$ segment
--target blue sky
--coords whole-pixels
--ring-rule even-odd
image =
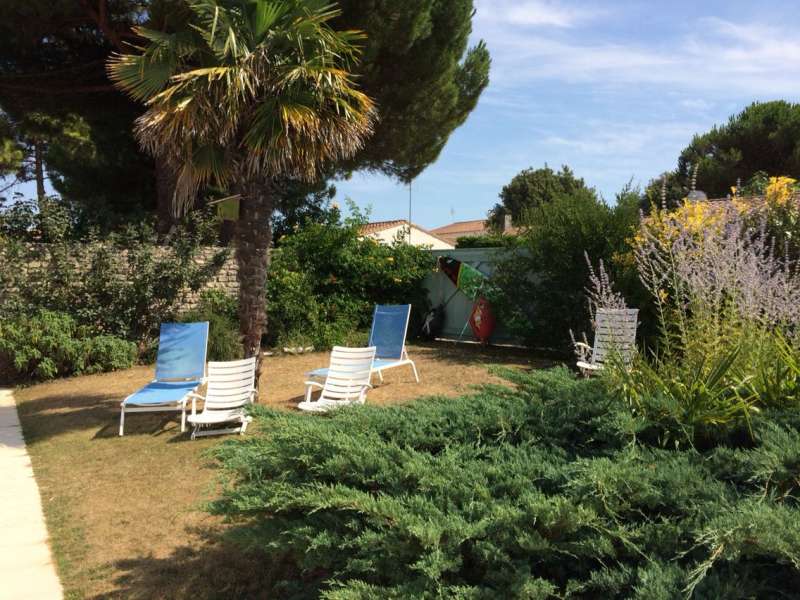
[[[675,165],[680,151],[696,132],[704,132],[756,100],[800,100],[800,16],[796,2],[577,2],[534,0],[477,0],[473,39],[485,39],[493,58],[491,82],[468,121],[453,134],[438,161],[427,169],[412,185],[412,221],[431,228],[456,220],[483,218],[504,184],[525,167],[567,164],[612,203],[616,192],[629,180],[642,184]],[[372,206],[372,220],[406,218],[409,191],[383,176],[356,174],[351,180],[337,183],[339,201],[349,195],[360,207]]]
[[[412,220],[425,227],[436,227],[452,221],[483,218],[504,184],[525,167],[568,165],[608,200],[629,180],[642,184],[675,166],[678,154],[694,133],[706,131],[755,100],[785,99],[800,102],[800,17],[796,2],[670,1],[569,2],[565,0],[476,0],[473,41],[485,39],[493,58],[490,84],[468,121],[452,135],[440,158],[413,183]],[[381,175],[355,174],[351,180],[337,183],[339,202],[349,196],[362,208],[372,206],[372,220],[404,219],[408,213],[408,189]],[[34,194],[32,184],[23,191]]]

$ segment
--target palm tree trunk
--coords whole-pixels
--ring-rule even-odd
[[[40,209],[45,198],[44,171],[43,156],[44,152],[43,143],[38,140],[34,142],[34,172],[36,183],[38,205]]]
[[[157,159],[155,162],[155,167],[157,206],[157,217],[156,228],[159,234],[168,234],[176,223],[173,208],[173,198],[175,190],[176,176],[173,170],[168,164],[166,160]]]
[[[236,237],[237,243],[236,254],[238,266],[239,298],[239,320],[245,357],[257,356],[256,381],[257,386],[261,370],[261,339],[266,329],[266,284],[269,265],[269,249],[272,239],[272,230],[271,221],[274,209],[274,194],[270,183],[255,181],[250,181],[243,185],[241,191],[240,210]]]

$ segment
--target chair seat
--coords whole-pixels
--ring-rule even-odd
[[[399,359],[389,358],[387,359],[376,359],[373,361],[372,370],[374,372],[384,369],[411,363],[411,361],[407,359]],[[321,368],[308,372],[306,376],[313,379],[326,379],[329,369],[327,368]]]
[[[316,401],[303,401],[298,404],[298,409],[305,412],[309,412],[322,413],[348,406],[358,403],[354,401],[317,400]]]
[[[603,364],[590,363],[582,361],[578,361],[576,366],[580,369],[585,370],[594,370],[594,371],[603,369]]]
[[[200,413],[186,417],[189,423],[200,425],[205,424],[213,424],[248,419],[241,408],[226,410],[206,410]]]
[[[184,400],[186,396],[195,390],[201,385],[201,381],[183,381],[179,382],[151,382],[127,398],[123,401],[123,405],[147,406],[168,405],[177,404]]]

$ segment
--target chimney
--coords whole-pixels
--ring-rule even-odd
[[[504,216],[503,231],[505,233],[509,232],[512,226],[512,216],[509,214],[505,214]]]

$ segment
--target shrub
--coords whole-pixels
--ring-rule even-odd
[[[181,316],[181,322],[209,322],[209,334],[207,356],[210,361],[222,361],[235,360],[242,357],[242,348],[239,331],[238,320],[238,300],[218,290],[208,290],[202,293],[198,306],[194,310],[188,311]]]
[[[108,335],[91,335],[87,328],[78,326],[71,315],[40,309],[33,313],[14,315],[0,322],[0,373],[14,379],[49,379],[59,376],[115,370],[131,367],[136,359],[136,344]]]
[[[577,380],[565,370],[527,374],[505,371],[516,387],[488,386],[475,395],[455,399],[434,398],[399,407],[358,407],[318,419],[259,408],[260,432],[242,442],[227,442],[215,452],[233,482],[211,508],[239,523],[234,535],[245,545],[272,553],[270,564],[288,564],[275,595],[294,598],[683,598],[791,597],[800,583],[800,512],[797,471],[800,466],[800,415],[766,410],[753,418],[754,441],[749,439],[737,423],[722,429],[717,443],[704,450],[664,443],[665,430],[608,394],[602,380]]]
[[[369,327],[375,304],[412,304],[412,323],[408,332],[413,335],[428,307],[427,295],[422,280],[433,269],[434,261],[429,252],[398,240],[388,246],[360,236],[359,229],[364,220],[357,217],[343,222],[309,223],[283,238],[273,257],[268,282],[268,343],[279,346],[312,345],[320,349],[347,342],[353,331],[363,330]]]
[[[609,372],[616,386],[637,410],[644,410],[643,400],[658,399],[669,416],[692,432],[697,426],[709,426],[739,419],[749,420],[755,410],[771,405],[796,402],[796,370],[800,353],[800,315],[795,304],[800,293],[800,264],[788,253],[778,254],[765,219],[758,230],[750,226],[763,208],[741,207],[736,200],[713,203],[686,202],[673,211],[656,210],[643,221],[633,244],[637,269],[658,313],[659,337],[658,353],[651,365],[641,360],[630,373],[620,365]]]
[[[511,236],[500,234],[483,235],[465,236],[458,237],[455,244],[457,249],[474,248],[507,247],[512,247],[516,245],[516,238]]]
[[[565,352],[570,349],[569,331],[586,331],[590,329],[589,316],[583,293],[589,274],[586,253],[594,260],[603,260],[630,304],[643,310],[643,294],[637,281],[628,241],[633,236],[639,217],[637,192],[627,189],[618,196],[616,205],[611,207],[600,201],[590,189],[558,197],[531,210],[528,229],[519,237],[520,251],[507,252],[496,264],[489,297],[498,313],[498,320],[533,347],[555,348]]]
[[[27,212],[18,210],[11,227],[0,218],[0,246],[0,261],[26,267],[13,270],[5,268],[0,276],[0,310],[30,312],[42,308],[71,315],[80,326],[89,328],[94,335],[110,335],[135,341],[144,348],[156,338],[160,322],[174,320],[178,301],[187,290],[197,291],[223,263],[227,250],[221,249],[205,263],[198,260],[201,246],[209,241],[213,223],[205,213],[193,213],[184,224],[159,244],[154,230],[146,223],[101,237],[90,235],[78,238],[69,220],[54,202],[48,202],[48,209],[42,213],[32,213],[31,222],[25,223]],[[8,220],[8,211],[1,216]]]

